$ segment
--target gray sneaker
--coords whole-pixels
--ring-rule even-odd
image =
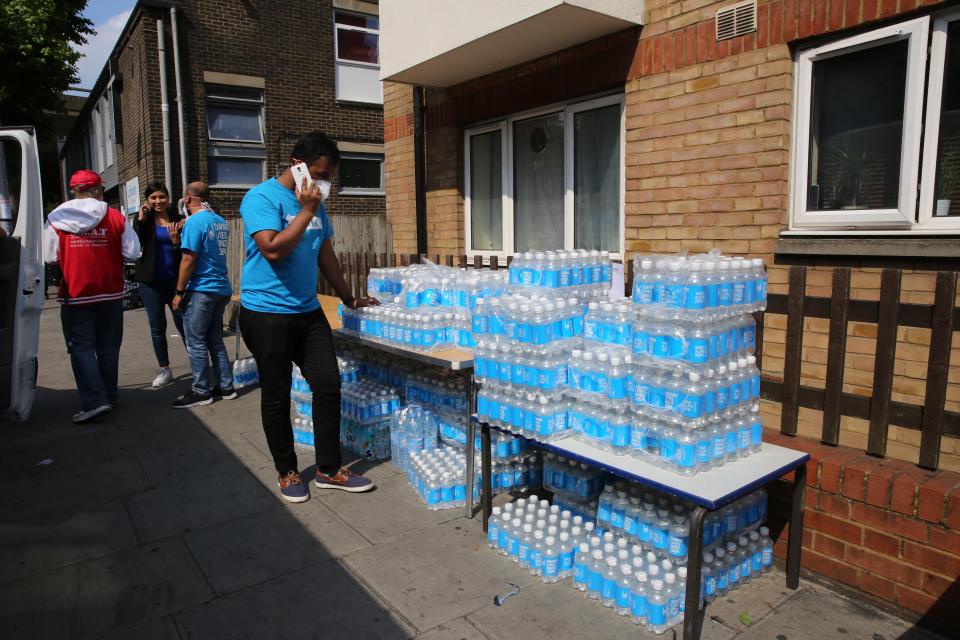
[[[89,410],[81,411],[73,415],[72,421],[76,424],[81,424],[90,421],[99,416],[107,413],[111,411],[112,407],[108,405],[102,405]]]

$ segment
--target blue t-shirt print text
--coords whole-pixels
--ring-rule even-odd
[[[281,232],[296,216],[302,208],[294,192],[280,184],[274,177],[247,192],[241,204],[240,211],[244,224],[245,259],[241,279],[241,306],[253,311],[290,314],[311,312],[320,307],[316,296],[318,272],[317,265],[319,251],[323,242],[334,235],[324,205],[321,204],[300,241],[291,253],[282,260],[271,262],[260,253],[253,236],[260,231],[269,230]]]
[[[196,291],[220,295],[230,295],[232,291],[228,275],[227,258],[229,227],[222,217],[210,210],[202,210],[190,216],[185,222],[181,234],[181,248],[196,254],[196,264],[194,273],[187,287],[191,291]]]

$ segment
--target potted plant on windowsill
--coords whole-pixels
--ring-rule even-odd
[[[845,134],[840,136],[827,147],[837,167],[838,177],[835,192],[836,199],[841,203],[840,209],[847,210],[868,208],[863,201],[863,181],[867,159],[867,153],[862,143],[853,139],[853,135]]]
[[[938,166],[937,189],[937,196],[935,212],[935,217],[944,217],[948,216],[951,202],[950,197],[954,190],[960,177],[956,164],[958,160],[952,154],[943,156]]]

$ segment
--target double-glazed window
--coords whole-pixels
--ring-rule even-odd
[[[382,84],[379,78],[379,17],[336,10],[334,14],[335,30],[336,90],[336,98],[341,101],[383,104]]]
[[[586,248],[622,253],[623,230],[623,96],[617,95],[515,116],[506,120],[468,130],[465,135],[465,227],[468,253],[504,256],[517,251]]]
[[[263,91],[255,88],[208,85],[206,89],[206,115],[208,138],[208,169],[210,186],[219,187],[250,187],[262,182],[265,174],[265,151],[263,125]]]
[[[339,193],[346,195],[385,195],[384,176],[384,156],[380,154],[354,153],[342,153],[339,169]]]
[[[960,15],[957,11],[932,18],[924,17],[857,35],[801,52],[795,65],[796,98],[792,168],[791,229],[798,231],[874,231],[879,233],[960,231]]]

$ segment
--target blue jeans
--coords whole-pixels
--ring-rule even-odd
[[[181,311],[172,310],[172,301],[175,294],[176,282],[162,282],[146,283],[140,282],[139,287],[139,292],[147,314],[153,346],[159,367],[169,367],[169,359],[166,332],[167,328],[166,307],[170,306],[175,326],[182,337],[185,337]]]
[[[111,404],[117,399],[118,365],[123,332],[123,319],[122,300],[82,305],[61,305],[61,319],[63,332],[81,402],[81,409],[85,411],[104,405]]]
[[[184,299],[183,319],[188,357],[192,372],[193,380],[192,388],[194,392],[203,395],[210,395],[214,381],[223,392],[233,388],[232,371],[222,335],[223,318],[226,304],[231,297],[204,292],[192,291],[187,293]]]

